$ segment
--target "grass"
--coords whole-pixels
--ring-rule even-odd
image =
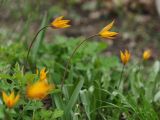
[[[32,9],[36,9],[33,13],[35,16],[26,22],[20,33],[12,32],[8,29],[0,28],[0,59],[0,81],[1,79],[0,91],[7,91],[7,93],[13,90],[17,93],[20,91],[21,97],[17,104],[12,109],[8,109],[0,96],[0,119],[5,119],[9,120],[14,119],[19,120],[23,119],[28,120],[32,119],[35,120],[48,120],[52,119],[69,120],[73,119],[74,120],[158,120],[160,117],[159,111],[160,107],[160,80],[159,82],[160,63],[158,59],[145,61],[141,62],[143,58],[131,56],[132,58],[125,67],[124,71],[122,75],[122,80],[120,85],[120,89],[117,89],[121,76],[121,73],[123,65],[119,59],[119,56],[115,54],[107,55],[105,54],[109,46],[106,42],[98,40],[100,39],[95,37],[95,40],[90,40],[81,46],[71,61],[71,63],[67,72],[63,89],[61,91],[61,82],[67,61],[77,44],[85,38],[81,37],[66,37],[62,35],[55,35],[48,38],[45,31],[40,33],[32,49],[28,63],[26,62],[26,58],[28,46],[26,45],[33,39],[29,27],[32,21],[43,18],[41,23],[40,28],[46,25],[51,17],[51,13],[58,11],[62,7],[50,8],[49,12],[43,16],[37,17],[39,8],[35,8],[29,7],[29,1],[22,13],[27,19]],[[46,67],[47,71],[47,78],[50,83],[54,83],[56,87],[47,97],[46,99],[37,101],[27,99],[26,94],[26,87],[29,81],[31,82],[39,79],[39,77],[36,73],[36,69],[40,69]],[[147,40],[151,37],[145,34],[144,39]],[[17,19],[20,13],[16,14],[13,19]],[[9,0],[3,3],[3,5],[8,5]],[[43,4],[39,1],[37,6]],[[124,25],[124,32],[127,28]],[[73,5],[75,1],[71,1]],[[131,55],[136,53],[133,51]],[[50,41],[46,40],[50,39]]]
[[[155,63],[148,61],[142,64],[139,71],[139,64],[135,61],[131,61],[125,68],[124,73],[122,77],[122,82],[120,90],[115,89],[119,82],[122,66],[122,65],[118,59],[118,56],[110,56],[110,57],[103,55],[103,52],[107,47],[106,43],[93,41],[88,41],[78,50],[76,55],[72,58],[70,69],[68,72],[64,87],[62,91],[56,91],[51,94],[52,103],[49,107],[45,114],[51,114],[52,109],[55,108],[62,110],[60,114],[61,119],[88,119],[92,120],[101,119],[119,119],[125,117],[125,119],[130,119],[132,120],[137,119],[144,120],[148,119],[157,120],[159,117],[158,109],[159,107],[159,96],[160,98],[159,89],[159,75],[160,65],[159,61],[155,61]],[[6,90],[19,89],[20,85],[25,86],[26,82],[22,83],[20,81],[25,81],[33,79],[35,75],[29,71],[35,71],[35,65],[39,68],[46,67],[48,71],[48,77],[50,82],[54,82],[58,89],[60,87],[61,81],[64,68],[66,61],[73,50],[73,49],[82,38],[68,38],[60,36],[56,36],[54,41],[49,44],[44,41],[40,45],[35,58],[31,63],[32,68],[23,64],[25,59],[26,51],[25,46],[20,44],[22,50],[12,57],[8,57],[8,55],[13,55],[11,51],[16,50],[17,42],[11,44],[4,49],[1,55],[2,60],[1,61],[2,67],[0,76],[2,80],[7,80],[18,81],[13,84],[2,82],[1,89]],[[35,116],[38,118],[42,116],[42,118],[46,115],[41,115],[41,109],[45,104],[41,102],[37,102],[39,103],[35,109],[39,111]],[[34,108],[34,104],[30,104],[25,112],[26,117],[30,118],[28,117],[32,114],[27,110]],[[20,66],[26,67],[28,72],[24,73]],[[22,100],[19,104],[24,104]],[[30,59],[31,61],[33,56],[32,55]],[[46,120],[50,118],[45,117]],[[21,65],[16,64],[17,62]],[[16,65],[14,68],[14,63]],[[16,83],[19,81],[21,83]],[[18,105],[16,108],[18,109]]]

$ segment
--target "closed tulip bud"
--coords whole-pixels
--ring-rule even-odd
[[[150,49],[146,50],[143,52],[143,60],[148,60],[151,56],[152,53]]]
[[[124,65],[127,64],[130,59],[131,55],[129,51],[127,50],[125,50],[125,52],[120,51],[120,56],[121,60]]]
[[[40,78],[39,76],[40,79],[38,80],[42,81],[46,81],[47,79],[47,75],[46,68],[44,68],[40,70],[40,75],[39,74],[38,68],[36,71],[36,74],[40,76]]]

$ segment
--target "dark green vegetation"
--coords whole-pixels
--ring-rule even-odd
[[[113,56],[107,57],[101,53],[107,48],[106,43],[93,41],[85,43],[79,50],[72,60],[72,64],[65,80],[65,84],[62,93],[57,89],[49,98],[49,103],[48,109],[58,108],[64,111],[63,119],[92,119],[90,120],[99,119],[117,119],[121,116],[125,117],[128,119],[135,119],[146,120],[146,118],[155,120],[158,119],[158,112],[156,112],[159,108],[159,86],[160,82],[158,81],[159,77],[158,72],[159,74],[160,64],[158,60],[152,65],[145,66],[141,65],[140,70],[137,62],[132,62],[128,64],[123,77],[123,85],[122,83],[119,91],[115,89],[119,81],[122,66],[117,57],[112,55]],[[29,79],[33,75],[23,75],[21,68],[14,68],[14,64],[19,63],[21,67],[27,68],[27,71],[35,71],[34,66],[41,67],[47,66],[46,67],[48,71],[49,80],[54,82],[59,88],[64,70],[64,66],[68,57],[72,53],[73,49],[82,38],[68,38],[57,36],[54,41],[49,44],[43,41],[40,45],[35,57],[31,54],[30,64],[32,67],[32,69],[24,64],[25,58],[26,49],[22,44],[12,43],[4,48],[1,44],[1,52],[4,52],[1,55],[1,74],[1,81],[7,78],[11,80],[16,80],[20,81]],[[1,86],[1,89],[10,90],[17,86],[12,86],[2,82],[4,86]],[[41,107],[45,108],[46,104],[42,104],[41,101],[38,106],[34,108],[41,112]],[[18,49],[19,51],[13,56],[13,51]],[[11,78],[7,75],[10,73],[14,74]],[[37,47],[34,47],[33,51],[35,51]],[[36,113],[37,117],[38,117],[39,112]],[[50,114],[48,110],[46,114]],[[61,98],[63,92],[63,99]],[[28,115],[26,109],[26,116]],[[45,114],[44,111],[44,116],[41,114],[44,118]],[[19,104],[24,104],[20,102]],[[47,120],[47,116],[45,119]]]
[[[45,1],[34,2],[28,1],[20,1],[14,2],[10,0],[2,1],[0,11],[2,13],[8,13],[8,15],[1,17],[2,22],[0,24],[0,79],[0,89],[7,91],[25,89],[25,81],[32,79],[34,80],[36,68],[41,68],[46,67],[48,71],[48,78],[50,82],[54,82],[56,86],[56,90],[51,93],[47,99],[37,102],[33,101],[22,111],[22,106],[26,105],[26,101],[22,101],[21,98],[17,106],[16,105],[12,111],[10,111],[1,105],[0,110],[0,120],[5,116],[10,116],[16,120],[17,118],[22,119],[17,113],[23,113],[23,119],[26,120],[30,120],[32,116],[32,112],[36,110],[35,115],[35,120],[49,120],[58,118],[64,120],[116,120],[158,120],[160,117],[159,109],[160,109],[160,78],[159,74],[160,70],[160,63],[158,60],[146,61],[145,63],[141,63],[141,50],[149,47],[153,48],[154,53],[153,57],[157,59],[158,53],[158,46],[160,35],[157,31],[159,31],[156,14],[151,13],[147,13],[149,19],[145,19],[146,13],[136,11],[127,11],[121,7],[107,12],[94,19],[89,17],[92,12],[104,11],[103,3],[97,1],[95,5],[88,2],[81,4],[81,8],[77,8],[78,14],[75,11],[77,3],[73,0],[69,0],[66,7],[65,0],[60,2]],[[113,18],[118,21],[115,29],[119,32],[120,37],[115,40],[111,46],[106,44],[108,43],[100,41],[99,37],[84,43],[73,58],[66,77],[64,87],[62,91],[60,90],[63,74],[67,60],[78,43],[85,38],[76,36],[97,33],[96,25],[99,28],[112,19]],[[30,43],[38,29],[49,23],[53,16],[65,15],[69,18],[73,19],[73,29],[71,28],[58,32],[51,29],[41,32],[38,37],[32,49],[30,56],[29,62],[26,62],[27,44]],[[118,53],[123,48],[129,48],[132,52],[132,59],[125,68],[120,89],[115,88],[119,82],[122,68],[122,64],[120,63]],[[94,30],[90,30],[87,26],[91,26]],[[122,10],[122,13],[117,12]],[[106,50],[108,54],[106,56]]]

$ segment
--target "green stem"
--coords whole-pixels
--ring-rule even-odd
[[[63,76],[61,84],[61,90],[62,90],[64,83],[67,72],[67,70],[71,62],[71,60],[75,54],[78,49],[78,47],[79,49],[81,45],[86,41],[96,36],[98,36],[98,34],[94,34],[96,35],[93,35],[85,39],[76,46],[76,47],[69,58],[66,65]]]
[[[32,120],[34,120],[35,114],[35,110],[34,108],[33,113]]]
[[[140,60],[138,69],[138,73],[140,73],[141,69],[141,68],[143,65],[143,60]]]
[[[32,47],[34,43],[35,42],[38,35],[41,31],[49,27],[52,27],[48,25],[42,28],[37,32],[30,45],[28,50],[27,57],[26,58],[28,62],[29,55]]]
[[[35,110],[36,112],[35,106],[33,110],[32,120],[36,119],[35,118]],[[36,105],[36,100],[34,100],[34,104]]]
[[[125,64],[123,64],[123,67],[121,73],[120,80],[118,85],[118,89],[119,89],[122,79],[123,71],[124,73]]]

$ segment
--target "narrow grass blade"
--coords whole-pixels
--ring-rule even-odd
[[[65,115],[69,116],[67,115],[71,112],[72,108],[76,102],[80,91],[83,85],[84,81],[85,80],[80,80],[77,85],[73,92],[73,94],[72,94],[68,103],[65,109]]]

